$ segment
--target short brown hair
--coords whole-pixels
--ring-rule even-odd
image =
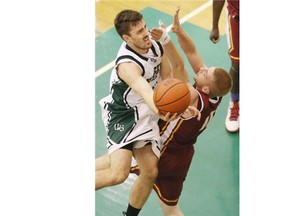
[[[130,26],[136,25],[138,22],[142,20],[143,16],[142,14],[137,11],[126,9],[127,10],[123,10],[117,14],[116,18],[114,20],[114,25],[117,32],[120,36],[121,37],[125,34],[130,36]]]
[[[213,79],[212,83],[210,87],[210,94],[212,97],[219,96],[223,96],[225,95],[231,90],[232,86],[232,79],[228,72],[222,68],[216,67],[214,72]]]

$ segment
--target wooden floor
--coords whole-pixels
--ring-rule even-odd
[[[95,2],[95,25],[96,35],[100,34],[104,32],[113,27],[113,22],[114,18],[118,12],[124,9],[142,10],[147,7],[151,7],[164,12],[165,13],[172,15],[179,4],[181,6],[181,10],[179,18],[181,18],[192,11],[198,8],[205,3],[212,1],[196,0],[182,0],[177,1],[173,0],[157,0],[159,1],[151,0],[131,0],[127,1],[117,0],[100,0]],[[210,31],[212,27],[212,7],[208,7],[207,9],[200,13],[196,16],[187,21],[202,27]],[[225,13],[222,13],[219,21],[220,33],[223,34],[225,33]]]
[[[220,22],[221,41],[216,45],[209,41],[209,33],[211,28],[212,18],[212,7],[209,1],[171,1],[141,1],[137,0],[131,1],[96,1],[95,8],[96,13],[95,62],[95,108],[96,144],[95,153],[96,157],[100,156],[106,153],[106,138],[101,116],[100,108],[98,103],[100,99],[108,94],[109,82],[109,77],[115,56],[122,41],[121,41],[113,28],[113,20],[115,16],[120,10],[128,8],[138,10],[142,12],[148,27],[157,25],[159,19],[164,20],[166,25],[170,25],[174,11],[178,5],[181,5],[180,19],[184,20],[186,14],[190,17],[182,25],[185,30],[193,37],[199,52],[208,66],[221,66],[228,70],[230,66],[230,61],[227,52],[227,47],[225,31],[225,10],[222,14]],[[179,203],[180,206],[186,216],[239,216],[239,134],[231,134],[226,131],[224,124],[229,98],[227,94],[219,107],[215,117],[208,128],[201,135],[195,145],[195,153],[192,164],[185,182],[184,187]],[[96,216],[120,216],[122,211],[126,209],[129,198],[129,190],[136,176],[130,175],[128,179],[122,184],[115,186],[105,188],[95,192],[95,204],[96,208],[95,212]],[[139,216],[158,216],[162,215],[158,202],[157,196],[152,192]],[[185,63],[189,71],[190,75],[193,74],[186,58]],[[203,10],[198,9],[208,2],[210,6]],[[175,37],[170,37],[180,50],[180,47],[176,44]]]

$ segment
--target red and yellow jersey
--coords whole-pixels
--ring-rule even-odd
[[[177,205],[187,173],[191,164],[194,153],[194,145],[196,142],[199,135],[205,130],[215,114],[215,112],[221,101],[222,97],[211,99],[205,93],[198,91],[199,96],[198,101],[198,109],[201,113],[201,118],[199,122],[196,118],[184,119],[180,118],[168,123],[159,120],[159,125],[161,133],[161,139],[163,146],[158,166],[158,176],[153,187],[153,188],[161,201],[170,206]]]
[[[169,123],[160,120],[158,124],[159,124],[161,139],[163,145],[162,152],[164,152],[166,148],[176,148],[178,149],[187,145],[192,145],[196,142],[198,137],[205,129],[214,116],[216,110],[222,99],[222,97],[213,98],[213,99],[209,98],[206,94],[202,92],[197,90],[199,95],[198,102],[198,109],[201,113],[201,118],[199,121],[195,118],[185,119],[179,118]]]

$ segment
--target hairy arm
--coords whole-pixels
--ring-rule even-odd
[[[163,45],[165,56],[166,54],[172,67],[173,75],[173,77],[181,80],[185,82],[189,82],[189,76],[187,71],[185,67],[183,59],[180,53],[176,48],[172,40],[170,40],[164,45]],[[153,28],[151,31],[151,35],[153,39],[158,40],[160,39],[163,34],[167,34],[163,26],[159,28]]]
[[[169,56],[167,57],[165,50],[162,58],[160,73],[161,77],[163,80],[169,78],[173,77],[173,76],[170,63],[168,58]]]
[[[217,43],[219,40],[219,26],[218,26],[221,13],[225,3],[225,0],[213,0],[213,7],[212,5],[213,10],[213,14],[212,29],[210,35],[210,39],[213,43]]]
[[[175,12],[173,21],[172,30],[176,35],[181,48],[185,54],[185,55],[189,62],[194,72],[197,73],[200,69],[201,67],[205,67],[204,63],[202,58],[197,51],[195,44],[193,41],[181,26],[179,20],[179,13],[180,7],[178,7]]]
[[[167,121],[171,121],[177,118],[177,114],[172,115],[171,117],[169,112],[165,116],[160,114],[157,108],[154,103],[153,97],[154,91],[146,80],[146,79],[141,76],[142,71],[141,70],[135,63],[129,62],[127,63],[123,63],[118,66],[118,74],[122,80],[123,80],[136,92],[143,98],[145,102],[153,112],[159,116],[162,120]],[[168,75],[171,71],[164,75],[168,76]]]
[[[163,44],[164,52],[165,53],[166,53],[169,60],[171,64],[173,71],[173,77],[181,80],[185,82],[186,82],[191,94],[191,105],[193,105],[189,108],[192,109],[192,106],[197,107],[198,101],[198,94],[197,92],[190,82],[188,72],[185,66],[184,61],[180,53],[175,46],[172,40],[169,40],[164,46]],[[162,37],[163,34],[167,34],[165,30],[163,26],[159,28],[155,28],[151,30],[151,35],[153,39],[158,40]],[[200,112],[196,109],[193,111],[197,110],[199,112],[194,112],[197,117],[198,115],[198,120],[199,120],[201,116]]]

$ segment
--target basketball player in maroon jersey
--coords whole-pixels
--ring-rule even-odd
[[[194,77],[195,85],[190,84],[188,72],[185,68],[183,59],[171,40],[167,44],[163,46],[166,53],[172,65],[174,77],[185,81],[189,86],[192,98],[192,104],[197,107],[201,114],[201,119],[199,120],[185,112],[180,118],[170,122],[159,121],[160,133],[163,146],[158,166],[158,176],[153,187],[159,198],[162,210],[165,216],[171,215],[176,216],[184,216],[178,205],[178,202],[183,186],[187,174],[194,154],[194,146],[198,137],[205,129],[215,114],[215,112],[221,101],[223,95],[227,94],[230,90],[232,85],[232,81],[227,71],[221,68],[215,67],[206,67],[201,57],[196,50],[195,44],[180,25],[178,15],[180,8],[178,7],[174,16],[172,31],[176,33],[177,39],[189,62],[195,73]],[[161,43],[161,38],[167,40],[168,34],[160,28],[151,30],[151,38],[158,39]],[[137,166],[131,168],[131,172],[138,173]]]
[[[239,0],[227,0],[226,27],[226,31],[228,46],[229,50],[228,51],[231,61],[231,67],[229,73],[232,78],[233,82],[233,86],[230,93],[231,97],[229,104],[227,115],[225,122],[226,128],[229,132],[238,132],[240,127],[239,124],[239,59],[240,61],[239,54],[239,20],[240,22],[239,15]],[[213,27],[210,35],[210,39],[213,43],[217,43],[219,40],[219,29],[218,24],[221,13],[225,3],[225,0],[213,0]]]

